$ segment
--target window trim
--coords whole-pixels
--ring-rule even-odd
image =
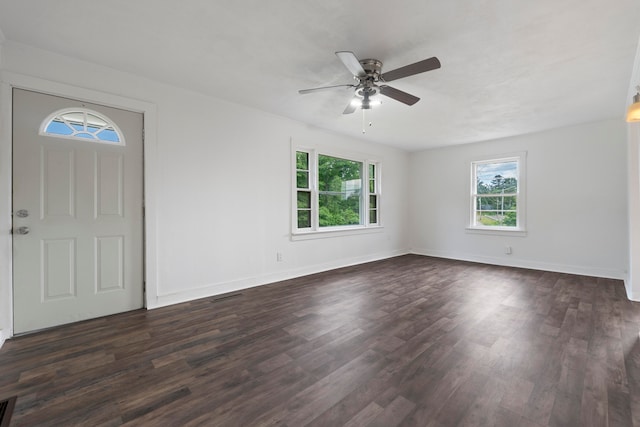
[[[468,223],[466,227],[466,231],[472,233],[492,235],[526,236],[527,232],[526,225],[526,163],[527,151],[518,152],[499,155],[495,155],[472,158],[469,162],[469,183],[468,200],[469,212]],[[485,226],[475,224],[476,210],[475,205],[476,191],[477,187],[476,182],[476,168],[478,164],[499,163],[514,161],[518,161],[518,187],[516,195],[516,212],[517,224],[515,227],[497,226]]]
[[[366,194],[365,198],[368,204],[365,221],[368,226],[373,227],[381,224],[381,212],[380,205],[381,193],[380,162],[369,161],[365,166],[367,169]],[[376,216],[376,221],[371,223],[371,212],[375,210]],[[370,202],[372,196],[376,198],[376,205],[373,209]],[[373,180],[374,190],[372,193],[370,190],[371,181]],[[369,172],[372,166],[374,171],[373,178]]]
[[[324,238],[374,232],[378,231],[383,227],[381,211],[382,187],[381,183],[382,169],[380,161],[372,159],[367,155],[343,152],[339,150],[305,146],[297,146],[292,144],[291,151],[291,210],[291,240],[304,240],[316,238]],[[318,155],[328,156],[362,163],[362,187],[360,203],[360,224],[325,227],[319,226]],[[311,228],[298,228],[297,214],[298,210],[297,205],[297,152],[305,152],[309,154],[309,185],[311,193]],[[377,223],[369,224],[369,164],[375,164],[375,172],[377,204]]]

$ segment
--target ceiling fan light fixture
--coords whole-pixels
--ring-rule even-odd
[[[637,88],[638,92],[633,97],[633,102],[628,108],[626,118],[626,122],[640,122],[640,86]]]
[[[352,101],[352,105],[356,107],[360,107],[362,109],[370,109],[375,106],[381,105],[381,102],[376,95],[378,89],[372,88],[362,92],[362,99],[355,97]]]
[[[370,109],[373,107],[381,105],[381,101],[380,100],[372,99],[366,99],[362,101],[361,108],[364,109]]]

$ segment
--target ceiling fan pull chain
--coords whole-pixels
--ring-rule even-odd
[[[365,124],[366,120],[366,109],[363,108],[362,111],[362,133],[365,134],[366,132]]]
[[[362,109],[362,133],[365,134],[366,132],[366,109]],[[372,121],[369,121],[368,124],[369,127],[372,127]]]

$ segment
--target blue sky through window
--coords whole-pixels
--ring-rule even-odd
[[[491,183],[495,176],[499,175],[505,178],[518,178],[518,165],[517,161],[510,161],[508,162],[477,164],[476,173],[478,183],[483,182],[481,183],[487,184]]]
[[[61,121],[53,120],[48,126],[45,130],[45,132],[53,134],[64,135],[70,135],[73,133],[72,129],[67,126],[64,122],[59,122]]]

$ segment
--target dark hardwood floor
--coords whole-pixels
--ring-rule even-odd
[[[142,310],[70,325],[7,341],[0,351],[0,399],[18,395],[12,426],[56,425],[113,426],[117,425],[292,426],[625,426],[640,425],[640,304],[628,301],[621,281],[520,269],[507,268],[409,255],[245,290],[239,295],[205,299],[149,311]]]

